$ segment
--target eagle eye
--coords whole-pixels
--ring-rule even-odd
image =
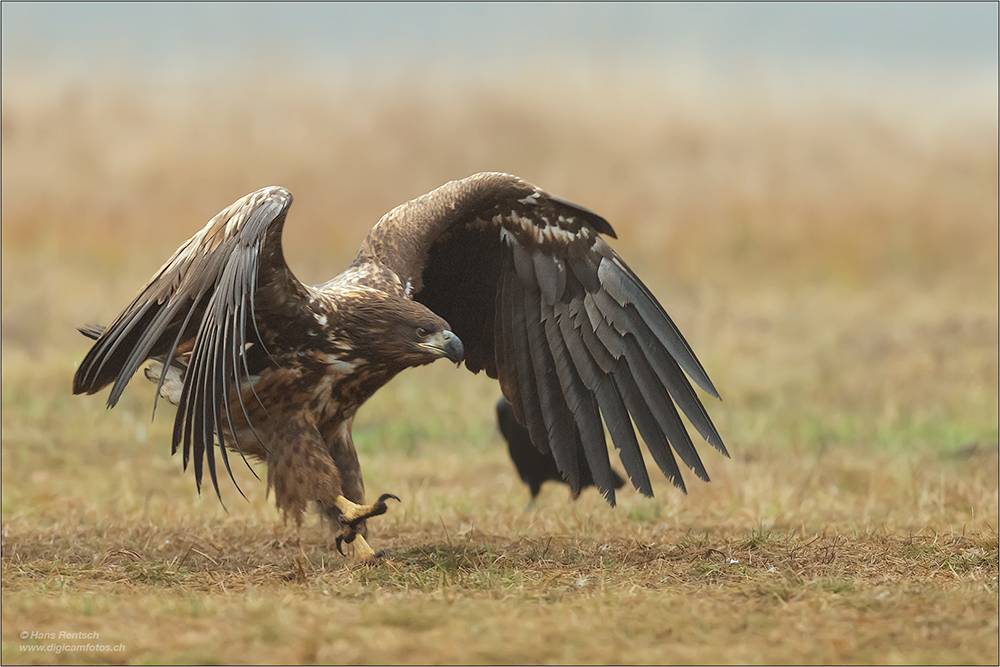
[[[421,339],[425,338],[429,335],[429,331],[423,327],[418,327],[416,330],[417,337]]]

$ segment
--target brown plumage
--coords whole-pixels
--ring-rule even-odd
[[[133,374],[150,359],[145,375],[158,384],[158,394],[178,405],[171,446],[182,449],[185,468],[192,460],[199,489],[205,463],[217,494],[216,445],[231,476],[228,449],[266,461],[277,506],[298,520],[311,501],[342,527],[346,543],[364,532],[364,519],[385,511],[385,499],[365,507],[361,471],[350,433],[356,411],[373,393],[403,369],[445,357],[498,379],[518,421],[525,425],[536,448],[552,456],[573,492],[579,492],[587,473],[612,505],[616,497],[601,416],[634,486],[645,495],[653,494],[633,426],[633,420],[659,468],[682,490],[684,485],[670,446],[701,479],[709,479],[674,406],[675,402],[710,445],[726,454],[723,442],[684,374],[712,395],[719,396],[693,352],[658,302],[599,234],[615,235],[604,218],[507,174],[483,173],[452,182],[392,210],[370,231],[350,268],[324,285],[305,286],[294,277],[282,257],[281,234],[292,196],[281,187],[269,187],[246,196],[216,216],[161,267],[132,302],[107,328],[84,331],[98,338],[75,374],[73,392],[93,394],[112,383],[108,406],[114,406]]]

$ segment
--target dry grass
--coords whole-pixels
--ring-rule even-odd
[[[2,654],[3,662],[294,662],[517,663],[770,662],[993,663],[997,662],[998,180],[996,92],[947,108],[883,94],[855,97],[823,91],[784,101],[744,89],[727,93],[639,76],[628,82],[601,77],[555,84],[536,75],[501,88],[441,82],[426,88],[273,79],[268,96],[236,83],[223,89],[158,88],[113,84],[90,87],[7,76],[3,81]],[[686,497],[659,481],[655,500],[624,492],[612,510],[592,491],[573,504],[564,489],[547,487],[533,512],[492,424],[496,385],[445,365],[407,372],[381,392],[359,415],[356,434],[369,490],[396,492],[405,502],[372,525],[372,541],[396,562],[376,569],[349,567],[315,517],[301,531],[285,526],[247,469],[237,473],[250,502],[224,487],[228,513],[210,496],[200,498],[169,452],[170,409],[150,425],[151,388],[139,382],[109,414],[100,399],[69,396],[70,376],[87,343],[72,327],[110,319],[176,246],[231,200],[265,184],[285,184],[297,198],[286,236],[286,254],[300,279],[319,283],[345,267],[367,229],[389,208],[452,178],[487,169],[514,172],[605,215],[619,232],[618,248],[677,319],[726,399],[708,406],[735,457],[727,461],[705,448],[712,484],[690,480]],[[30,652],[19,633],[96,631],[112,652]]]

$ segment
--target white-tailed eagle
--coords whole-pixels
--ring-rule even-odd
[[[663,307],[600,235],[616,236],[608,222],[588,209],[550,195],[515,176],[482,172],[444,185],[389,212],[370,230],[350,268],[324,284],[308,287],[297,280],[285,262],[280,237],[293,198],[283,187],[268,187],[246,196],[222,211],[172,255],[110,326],[81,329],[96,341],[74,375],[73,392],[92,394],[113,383],[107,405],[113,408],[132,376],[149,360],[145,375],[157,384],[157,394],[177,405],[171,449],[182,449],[184,466],[192,461],[199,490],[205,465],[218,495],[216,451],[232,477],[227,449],[264,460],[277,507],[300,522],[304,511],[314,501],[338,530],[337,545],[354,542],[356,559],[376,557],[364,538],[367,519],[385,512],[389,493],[366,505],[361,470],[350,432],[357,409],[399,371],[445,358],[495,378],[537,450],[553,459],[574,493],[593,482],[613,506],[616,482],[605,441],[605,424],[632,484],[647,497],[653,493],[633,422],[660,470],[679,488],[685,488],[673,451],[703,480],[709,478],[679,415],[677,406],[707,442],[728,456],[722,440],[684,373],[712,396],[719,397],[706,372]]]

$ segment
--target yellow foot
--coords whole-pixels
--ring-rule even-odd
[[[367,542],[363,536],[356,534],[350,542],[353,546],[353,554],[355,562],[365,564],[374,564],[383,561],[386,553],[382,550],[375,552]],[[340,545],[341,537],[338,536],[338,550],[343,555]]]
[[[399,502],[399,498],[392,494],[382,494],[376,502],[370,505],[359,505],[340,495],[334,503],[338,511],[337,519],[342,527],[342,533],[336,537],[336,549],[344,556],[342,544],[354,544],[354,556],[357,561],[371,562],[384,556],[384,552],[374,552],[365,540],[363,536],[358,533],[358,529],[362,522],[369,518],[384,514],[388,509],[385,501],[391,498]]]

